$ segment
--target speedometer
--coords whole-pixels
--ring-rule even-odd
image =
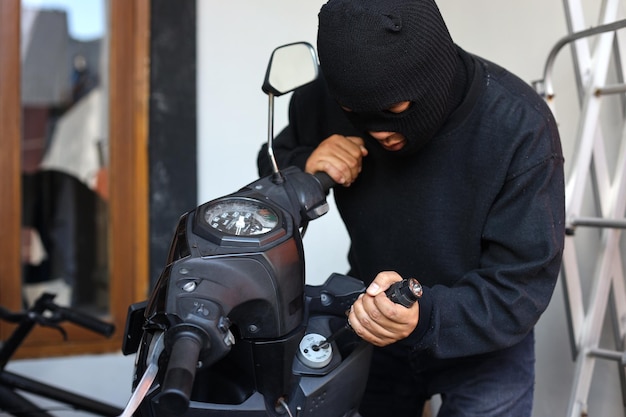
[[[256,236],[271,232],[278,226],[278,214],[270,207],[259,201],[247,199],[240,199],[235,198],[218,201],[205,208],[204,215],[205,222],[212,228],[227,235],[238,236]]]

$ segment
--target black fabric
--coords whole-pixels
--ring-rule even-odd
[[[437,412],[437,417],[530,417],[532,411],[533,393],[535,374],[534,335],[532,330],[522,341],[514,346],[485,354],[445,360],[429,359],[427,364],[419,362],[413,363],[404,352],[394,349],[394,345],[382,348],[374,348],[366,390],[359,409],[361,417],[419,417],[426,401],[437,393],[441,395],[442,403]],[[416,366],[415,370],[411,372],[411,366]]]
[[[409,153],[418,149],[440,128],[449,112],[450,99],[458,61],[453,41],[434,1],[430,0],[365,0],[356,2],[352,0],[330,0],[320,10],[317,45],[320,62],[332,96],[341,105],[349,109],[351,120],[363,131],[381,131],[402,133],[408,139],[408,146],[403,153]],[[392,114],[386,111],[391,105],[406,101],[411,102],[411,109],[401,114]]]
[[[429,358],[456,358],[496,351],[517,344],[529,333],[549,302],[559,272],[564,236],[564,194],[563,159],[555,121],[544,102],[528,85],[497,65],[459,50],[464,59],[474,61],[474,74],[464,100],[430,142],[411,157],[391,160],[377,143],[366,141],[369,154],[364,158],[361,174],[350,187],[336,187],[333,195],[351,239],[349,258],[352,275],[369,283],[379,271],[394,270],[406,277],[416,277],[425,285],[425,291],[420,304],[420,321],[414,333],[399,344],[413,350],[416,363],[428,363]],[[276,138],[274,151],[280,166],[296,165],[302,168],[313,149],[330,134],[358,135],[324,85],[323,79],[294,92],[290,108],[290,124]],[[260,175],[268,175],[271,171],[264,147],[259,156]]]
[[[344,111],[347,118],[360,132],[362,136],[372,141],[377,141],[368,134],[377,131],[395,132],[403,134],[407,139],[407,143],[402,149],[395,151],[387,151],[385,155],[391,158],[402,158],[413,154],[424,146],[441,127],[446,119],[461,103],[469,85],[468,74],[473,74],[473,61],[457,56],[457,64],[451,90],[443,113],[444,117],[440,119],[439,123],[428,126],[421,122],[425,110],[414,105],[403,113],[395,114],[387,111],[371,112],[360,112]]]

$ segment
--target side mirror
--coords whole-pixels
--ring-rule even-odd
[[[283,183],[284,179],[279,170],[273,150],[274,98],[292,91],[315,80],[319,73],[317,57],[313,46],[305,42],[299,42],[281,46],[275,49],[271,55],[262,88],[269,98],[268,125],[268,154],[273,172],[273,181],[277,184]]]
[[[276,97],[292,91],[299,87],[315,80],[318,75],[318,68],[317,57],[314,49],[309,43],[303,42],[299,42],[278,47],[273,52],[270,59],[262,88],[265,93],[270,94]]]

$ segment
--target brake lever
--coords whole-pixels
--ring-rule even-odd
[[[148,365],[140,381],[137,385],[120,417],[132,417],[134,413],[146,396],[156,377],[159,369],[158,362],[160,356],[164,349],[164,333],[160,333],[153,345],[146,361]]]
[[[58,324],[61,320],[60,321],[60,317],[54,315],[47,319],[45,316],[36,316],[35,321],[38,324],[43,327],[51,328],[56,330],[60,332],[64,340],[64,341],[68,341],[68,337],[67,333],[63,327]]]

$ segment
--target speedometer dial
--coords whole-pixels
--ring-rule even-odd
[[[228,199],[213,204],[206,208],[204,214],[204,221],[211,227],[225,234],[236,236],[253,236],[265,234],[275,229],[278,224],[278,215],[274,210],[258,201],[242,199]]]

